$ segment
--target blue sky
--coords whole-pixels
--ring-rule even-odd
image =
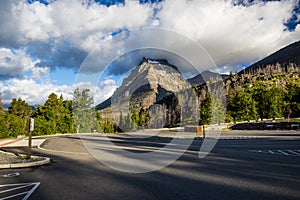
[[[120,83],[125,74],[134,64],[139,62],[139,56],[148,56],[149,52],[142,51],[131,58],[130,66],[122,65],[122,55],[128,53],[128,49],[143,47],[143,40],[130,43],[126,41],[130,39],[134,31],[149,28],[163,29],[173,31],[202,47],[213,61],[217,68],[212,70],[223,72],[237,71],[283,47],[300,39],[300,4],[298,0],[271,1],[261,0],[155,0],[126,1],[118,0],[73,0],[67,1],[57,0],[31,1],[21,0],[13,0],[9,1],[0,1],[0,91],[3,95],[3,103],[9,103],[12,98],[21,98],[32,104],[43,104],[51,92],[62,94],[66,98],[71,99],[73,90],[77,87],[86,87],[90,88],[97,104],[109,97]],[[181,39],[175,46],[182,49],[188,54],[196,52]],[[155,43],[161,35],[157,34],[145,35],[148,41]],[[109,63],[119,57],[120,59],[114,62],[115,66],[106,69],[105,77],[100,75]],[[90,56],[98,47],[96,60],[89,60]],[[185,65],[169,55],[168,59],[173,60],[172,64]],[[204,63],[201,69],[213,69],[212,65]],[[81,71],[82,63],[89,63],[88,67]],[[174,48],[174,42],[169,46],[164,46],[166,50]],[[181,67],[184,73],[188,74],[188,68]],[[77,80],[79,71],[84,79]],[[173,37],[171,41],[177,41]],[[159,54],[151,54],[152,57]]]

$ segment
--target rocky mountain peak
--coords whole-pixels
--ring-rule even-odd
[[[130,101],[132,105],[143,107],[148,107],[152,105],[156,102],[161,101],[166,95],[170,94],[174,94],[184,90],[191,87],[189,82],[183,77],[176,66],[169,64],[168,60],[162,59],[146,59],[145,56],[138,66],[132,69],[127,77],[123,81],[121,85],[114,93],[112,97],[97,106],[97,110],[102,110],[108,107],[113,103],[119,102],[118,105],[122,105],[121,101],[126,102]]]
[[[160,126],[172,126],[181,122],[181,120],[186,118],[191,119],[196,116],[197,109],[192,105],[196,105],[197,97],[193,94],[193,90],[190,84],[182,75],[175,66],[170,65],[167,60],[156,60],[143,58],[143,61],[136,67],[131,70],[127,78],[124,79],[120,87],[116,89],[116,90],[110,99],[97,106],[97,110],[102,110],[102,113],[111,113],[116,120],[117,124],[120,124],[122,116],[131,116],[132,121],[137,114],[139,117],[139,126],[159,127]],[[120,127],[123,131],[128,129],[121,126]],[[150,118],[150,116],[156,116],[154,117]]]
[[[124,79],[122,85],[117,89],[116,93],[123,92],[124,94],[124,90],[128,91],[127,93],[133,94],[137,90],[146,86],[149,85],[149,89],[153,90],[157,94],[159,86],[167,90],[175,92],[182,90],[185,88],[189,87],[189,83],[183,78],[181,74],[177,69],[178,68],[168,64],[168,62],[163,60],[147,60],[144,58],[140,65],[139,65],[131,71],[128,77]]]

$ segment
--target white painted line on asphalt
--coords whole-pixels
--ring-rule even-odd
[[[269,153],[273,154],[275,153],[271,150],[268,150]]]
[[[19,196],[26,195],[21,199],[23,200],[27,200],[31,195],[37,188],[40,184],[40,182],[35,182],[31,183],[27,183],[11,184],[0,185],[0,188],[9,187],[14,187],[12,188],[1,191],[0,190],[0,194],[3,194],[9,192],[15,191],[18,193],[16,193],[5,197],[0,198],[1,200],[10,199]],[[29,186],[34,186],[29,190],[24,192],[17,192],[19,189],[24,189],[22,188],[31,187]]]
[[[300,155],[300,154],[292,150],[289,150],[287,151],[296,155]]]
[[[10,199],[11,199],[18,196],[24,195],[28,192],[21,192],[23,193],[19,193],[12,195],[2,198],[1,199],[1,200]],[[24,199],[25,198],[21,199],[24,200]]]
[[[38,144],[38,149],[45,151],[57,153],[71,154],[82,155],[90,155],[88,153],[76,152],[63,151],[59,150],[48,149],[41,147],[42,143],[39,145]]]
[[[285,155],[289,155],[289,154],[281,150],[279,150],[277,151]]]
[[[31,189],[23,199],[23,200],[27,200],[30,196],[37,188],[40,184],[40,182],[36,182],[38,183],[35,183],[34,187]]]
[[[276,150],[272,149],[274,150],[247,150],[250,152],[266,153],[268,153],[274,155],[278,155],[293,156],[300,156],[300,153],[297,152],[300,152],[300,150]]]
[[[244,140],[255,139],[260,138],[262,137],[254,136],[240,136],[230,137],[222,136],[222,135],[217,139],[224,140],[239,140],[244,139],[242,140],[246,139]]]
[[[18,172],[14,172],[16,173],[10,173],[1,175],[1,177],[5,178],[9,178],[18,176],[21,174]],[[1,193],[1,192],[0,191],[0,193]]]
[[[25,184],[27,185],[22,185],[18,187],[16,187],[9,189],[1,191],[0,190],[0,194],[3,193],[12,191],[20,189],[25,188],[29,186],[31,185],[29,185]]]

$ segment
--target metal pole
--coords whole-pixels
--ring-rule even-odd
[[[28,146],[28,152],[27,159],[31,159],[31,154],[32,140],[32,131],[29,131]]]

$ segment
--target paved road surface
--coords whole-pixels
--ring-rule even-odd
[[[41,149],[33,149],[34,154],[52,157],[52,164],[40,167],[26,169],[0,170],[0,185],[27,183],[35,183],[12,192],[21,193],[26,190],[31,191],[29,199],[140,199],[223,199],[256,199],[300,199],[300,156],[296,154],[300,149],[300,139],[292,135],[281,137],[219,140],[213,151],[204,158],[199,159],[198,154],[202,141],[198,140],[194,141],[188,150],[179,159],[169,166],[154,172],[144,173],[128,173],[115,170],[101,163],[88,153],[78,136],[61,136],[47,138]],[[150,140],[120,136],[113,136],[109,138],[121,148],[131,147],[131,151],[149,151],[162,147],[167,144],[169,139],[154,138]],[[6,147],[2,149],[18,152],[27,151],[21,147]],[[13,174],[17,172],[20,174],[9,177],[4,176],[8,174]],[[0,198],[4,198],[6,194],[0,192]],[[113,146],[105,148],[116,148]]]

